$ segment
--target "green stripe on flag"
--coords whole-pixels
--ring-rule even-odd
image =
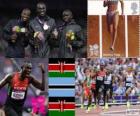
[[[59,112],[61,111],[52,110],[54,111],[49,111],[49,116],[75,116],[75,110],[69,111]]]
[[[74,78],[75,76],[75,72],[66,72],[60,73],[62,72],[48,72],[48,76],[51,78],[52,77],[70,77]]]

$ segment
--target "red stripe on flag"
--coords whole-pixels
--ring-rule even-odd
[[[58,103],[59,104],[49,103],[49,109],[60,109],[60,104]],[[75,109],[75,104],[70,104],[66,103],[66,105],[65,103],[63,108],[64,110],[67,109]]]
[[[64,104],[64,109],[75,109],[75,104]]]
[[[75,70],[75,65],[68,65],[64,64],[63,67],[64,72],[66,70]],[[60,65],[49,65],[48,68],[48,70],[60,70]]]
[[[49,106],[49,109],[59,109],[60,108],[60,104],[49,104],[48,108]]]

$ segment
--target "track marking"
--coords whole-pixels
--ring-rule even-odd
[[[125,14],[125,56],[128,57],[128,19],[127,21],[128,17],[127,14],[126,16]]]
[[[99,39],[100,43],[99,41],[100,47],[100,58],[104,57],[103,56],[102,51],[103,48],[102,47],[102,15],[99,15]]]

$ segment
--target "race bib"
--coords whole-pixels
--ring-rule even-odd
[[[112,82],[108,81],[104,81],[104,84],[110,84]]]
[[[25,92],[23,91],[12,91],[11,98],[18,100],[20,100],[24,99],[25,96]]]
[[[132,83],[126,83],[126,86],[132,86]]]
[[[92,84],[96,84],[96,81],[94,80],[91,81]]]
[[[97,80],[103,81],[103,77],[99,76],[98,75]]]

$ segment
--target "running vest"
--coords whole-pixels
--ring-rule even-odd
[[[133,81],[134,77],[133,79],[133,73],[129,73],[131,74],[127,74],[126,81],[126,87],[132,87],[133,85]]]
[[[27,90],[27,89],[29,85],[29,79],[27,78],[25,78],[22,82],[19,78],[20,74],[17,72],[16,72],[11,80],[11,81],[8,87],[8,95],[6,103],[8,106],[8,104],[10,105],[14,105],[21,106],[23,105],[26,98]]]
[[[89,87],[91,86],[91,78],[90,77],[86,77],[86,86]]]
[[[110,74],[111,75],[107,75],[104,79],[104,84],[107,85],[111,85],[112,83],[112,75]]]
[[[92,77],[91,83],[91,87],[92,89],[96,89],[96,78]]]
[[[99,83],[103,84],[104,78],[106,76],[106,72],[105,71],[102,71],[98,72],[96,79],[98,84]]]

